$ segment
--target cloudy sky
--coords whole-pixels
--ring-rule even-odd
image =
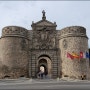
[[[80,26],[84,26],[87,30],[87,36],[90,38],[90,1],[0,1],[0,35],[1,37],[1,32],[3,27],[11,25],[26,27],[24,28],[31,30],[31,25],[32,21],[36,22],[42,19],[42,10],[45,10],[46,12],[46,16],[47,20],[52,21],[50,22],[54,22],[54,20],[57,24],[57,29],[61,29],[68,26],[73,26],[77,25]],[[90,46],[90,40],[89,41],[89,48]]]

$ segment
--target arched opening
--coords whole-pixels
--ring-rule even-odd
[[[9,75],[5,75],[4,78],[5,79],[9,79],[11,77]]]
[[[22,77],[26,77],[23,75],[19,76]]]
[[[51,62],[50,58],[46,57],[46,55],[43,56],[42,54],[41,57],[39,57],[37,64],[38,62],[38,71],[37,78],[39,76],[41,78],[51,78]]]
[[[47,67],[48,69],[47,62],[45,59],[41,59],[39,62],[39,66],[38,64],[39,68],[39,71],[43,72],[46,76],[48,74],[48,70]]]
[[[39,56],[38,59],[41,57],[49,57],[47,58],[51,59],[50,56],[46,55],[47,54],[43,54]]]

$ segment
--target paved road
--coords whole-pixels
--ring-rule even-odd
[[[11,90],[9,89],[14,90],[20,90],[18,89],[24,90],[28,89],[29,90],[34,90],[32,89],[37,90],[53,90],[51,89],[56,90],[58,89],[59,90],[74,90],[72,89],[76,90],[80,89],[78,90],[90,90],[90,81],[71,81],[57,80],[52,80],[54,79],[50,80],[52,79],[48,80],[38,80],[36,79],[32,80],[26,79],[28,80],[21,79],[23,80],[0,80],[0,90],[4,90],[2,89],[7,90],[7,89]]]

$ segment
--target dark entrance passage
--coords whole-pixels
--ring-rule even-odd
[[[48,69],[47,65],[47,61],[45,59],[41,59],[40,61],[39,59],[38,71],[38,78],[42,78],[40,79],[46,78],[46,76],[48,73],[47,67]]]
[[[48,57],[42,56],[40,58],[39,56],[38,65],[38,69],[37,78],[51,78],[51,61]]]
[[[40,71],[42,71],[45,75],[45,77],[48,73],[47,66],[43,65],[40,66]]]

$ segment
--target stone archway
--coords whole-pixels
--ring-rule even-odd
[[[41,66],[44,67],[44,72],[47,77],[47,78],[51,78],[52,76],[51,69],[52,71],[51,61],[52,60],[48,57],[44,55],[40,55],[42,56],[39,56],[37,63],[38,67],[38,73],[39,71]]]

